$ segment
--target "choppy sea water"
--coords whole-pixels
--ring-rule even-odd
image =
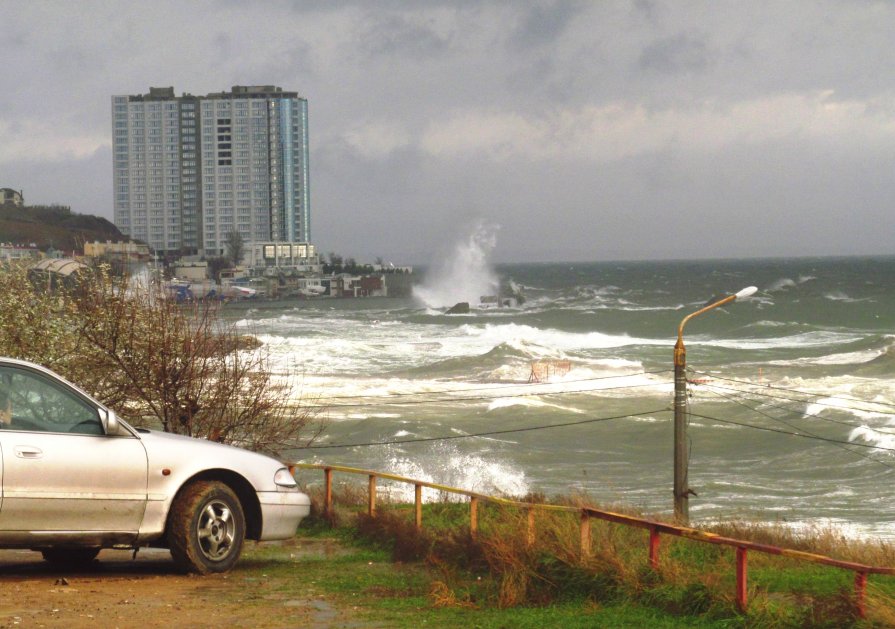
[[[873,258],[514,265],[492,269],[475,265],[452,275],[431,274],[414,298],[278,302],[235,305],[226,312],[244,328],[257,334],[270,350],[276,372],[297,378],[304,403],[325,405],[329,425],[316,446],[339,446],[291,452],[296,460],[353,466],[391,472],[488,493],[510,494],[583,492],[602,503],[634,505],[654,514],[670,514],[672,503],[672,349],[680,320],[713,298],[755,284],[758,294],[692,320],[685,330],[691,397],[689,485],[698,493],[689,501],[692,520],[738,517],[764,521],[835,524],[856,535],[895,536],[895,279],[895,258]],[[519,307],[446,315],[443,308],[457,302],[467,275],[473,293],[498,276],[511,279],[523,288],[527,301]],[[533,362],[568,365],[539,383],[529,383]]]

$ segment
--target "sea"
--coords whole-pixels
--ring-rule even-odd
[[[849,536],[894,538],[895,526],[895,257],[490,264],[490,244],[471,238],[446,259],[423,270],[413,295],[405,298],[327,299],[245,303],[228,307],[227,317],[262,340],[275,374],[293,381],[301,404],[318,409],[327,425],[316,442],[286,453],[291,460],[377,470],[499,496],[582,495],[604,505],[631,507],[658,518],[671,515],[673,502],[673,348],[682,318],[719,298],[755,285],[757,293],[691,319],[684,330],[688,372],[688,416],[690,516],[695,523],[732,519],[837,528]],[[502,308],[477,308],[480,298],[511,282],[525,295],[524,303]],[[469,314],[446,314],[446,309],[459,301],[471,302]],[[398,497],[412,499],[412,488],[398,485],[389,489]],[[303,482],[318,483],[323,474],[302,471]],[[427,489],[426,500],[445,499]]]

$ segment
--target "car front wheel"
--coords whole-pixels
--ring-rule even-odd
[[[245,517],[240,503],[234,492],[224,483],[213,481],[195,481],[184,488],[175,501],[170,514],[168,528],[168,539],[172,556],[179,567],[186,571],[203,574],[225,572],[231,569],[240,556],[245,534]]]

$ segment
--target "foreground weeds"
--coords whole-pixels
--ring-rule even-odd
[[[520,508],[480,504],[477,535],[470,535],[468,503],[438,503],[424,505],[422,530],[416,530],[412,505],[378,503],[375,518],[366,514],[366,491],[347,487],[337,492],[336,511],[326,523],[319,518],[314,526],[322,533],[332,524],[336,533],[387,552],[394,563],[424,565],[429,576],[424,598],[431,609],[516,614],[510,610],[573,608],[586,615],[599,610],[603,621],[593,626],[612,626],[608,610],[638,610],[663,626],[776,627],[895,627],[895,577],[870,577],[866,600],[867,619],[859,619],[856,614],[853,572],[755,552],[749,553],[748,610],[743,615],[735,604],[735,550],[671,536],[662,536],[658,570],[648,564],[648,532],[592,519],[590,553],[582,557],[578,514],[537,511],[533,540],[528,533],[528,514]],[[852,541],[829,529],[791,531],[785,528],[744,523],[725,523],[710,530],[726,536],[807,551],[871,565],[895,565],[895,552],[889,544]],[[319,496],[314,498],[314,512],[320,514]]]

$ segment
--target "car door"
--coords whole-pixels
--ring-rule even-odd
[[[73,539],[121,539],[123,533],[136,534],[144,514],[147,496],[147,456],[141,441],[134,435],[107,435],[103,419],[104,410],[93,401],[51,373],[21,365],[0,363],[0,451],[2,455],[2,501],[0,505],[0,539],[38,536],[55,532]]]

